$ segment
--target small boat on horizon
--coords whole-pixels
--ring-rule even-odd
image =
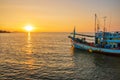
[[[11,33],[9,31],[1,30],[0,29],[0,33]]]
[[[90,35],[83,34],[77,33],[76,32],[75,27],[73,33],[72,32],[70,36],[67,37],[71,39],[72,45],[73,47],[81,50],[85,50],[89,52],[98,53],[113,54],[119,54],[120,56],[120,32],[110,32],[106,31],[105,25],[103,30],[104,31],[100,31],[99,28],[99,24],[97,24],[97,16],[95,13],[95,34],[94,36]],[[91,38],[95,41],[91,42],[90,42],[86,39],[89,38],[89,39]],[[105,22],[103,23],[105,24]]]

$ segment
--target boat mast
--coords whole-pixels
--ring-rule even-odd
[[[74,27],[73,36],[74,39],[76,34],[75,27],[75,25]]]
[[[111,24],[111,16],[110,18],[109,28],[109,32],[110,32]]]
[[[104,47],[106,43],[105,42],[106,38],[104,37],[106,36],[105,33],[107,31],[106,26],[106,19],[107,17],[106,16],[102,18],[104,18],[104,22],[103,35],[103,39],[104,43],[103,41],[102,46]]]
[[[95,12],[95,26],[94,24],[95,28],[95,35],[96,33],[96,20],[97,16]]]
[[[97,21],[96,20],[97,20],[97,16],[95,12],[95,25],[94,24],[95,30],[95,44],[97,44],[97,40],[96,35],[97,34],[96,29],[96,25]]]

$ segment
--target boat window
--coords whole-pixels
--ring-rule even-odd
[[[116,36],[114,33],[113,36]]]
[[[112,36],[112,34],[109,35]]]
[[[113,45],[113,48],[116,48],[116,45]]]
[[[118,48],[120,48],[120,43],[118,43]]]
[[[118,33],[117,31],[116,33]]]

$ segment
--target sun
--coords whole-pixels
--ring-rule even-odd
[[[26,27],[25,25],[25,30],[29,32],[33,30],[33,26],[27,25]]]

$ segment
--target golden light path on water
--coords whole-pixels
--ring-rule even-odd
[[[29,69],[33,69],[34,68],[33,65],[35,61],[33,57],[32,59],[32,46],[31,37],[31,33],[29,31],[27,34],[27,43],[25,49],[23,49],[27,52],[24,54],[25,61],[22,63],[28,66],[25,68]]]
[[[27,54],[32,54],[32,50],[31,49],[32,45],[31,38],[31,33],[29,31],[28,34],[27,45],[28,51],[27,49]]]

